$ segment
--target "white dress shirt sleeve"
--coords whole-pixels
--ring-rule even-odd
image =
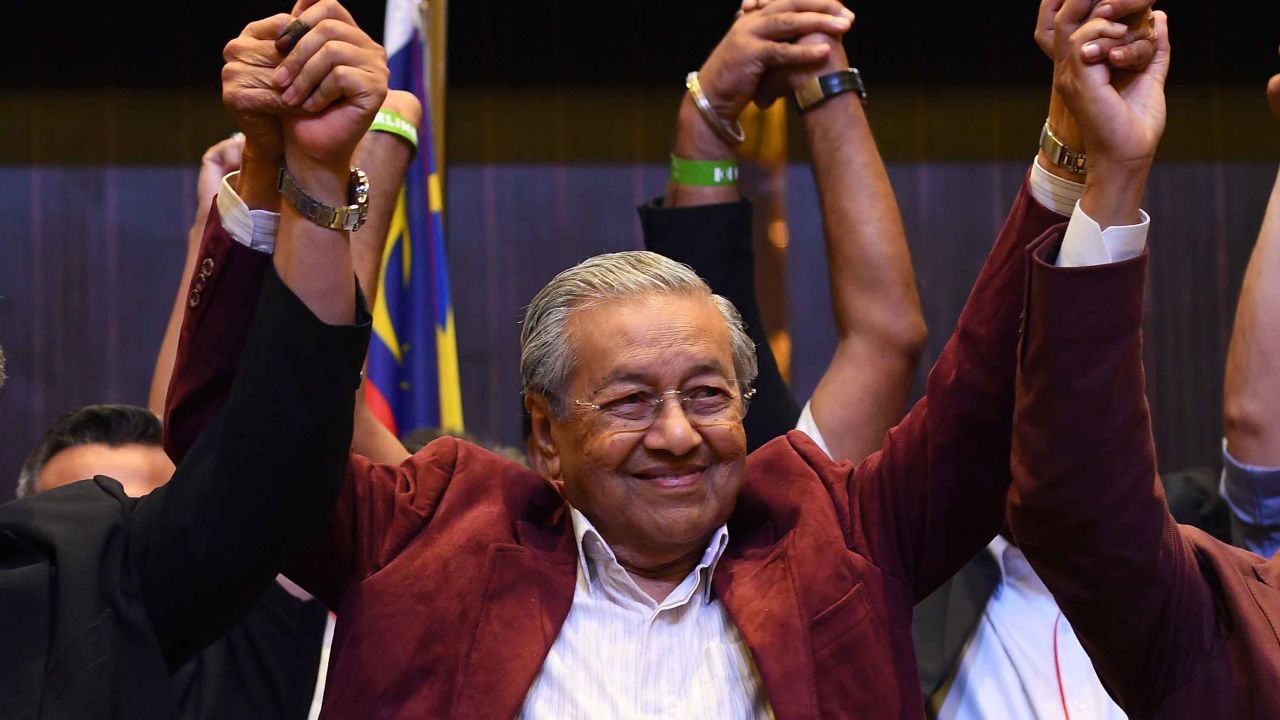
[[[1044,169],[1037,156],[1033,163],[1029,182],[1031,195],[1041,205],[1057,213],[1071,218],[1064,236],[1056,264],[1059,267],[1076,267],[1105,264],[1130,259],[1140,254],[1145,247],[1150,221],[1146,211],[1140,211],[1139,223],[1133,225],[1108,227],[1105,231],[1091,218],[1079,208],[1079,200],[1083,192],[1083,184],[1055,176]]]
[[[803,408],[795,428],[807,434],[820,449],[830,457],[831,453],[818,427],[811,411],[811,398]]]
[[[224,177],[217,196],[217,206],[223,227],[235,241],[253,250],[269,254],[273,253],[278,229],[279,213],[263,210],[250,210],[229,182],[239,172],[233,172]]]

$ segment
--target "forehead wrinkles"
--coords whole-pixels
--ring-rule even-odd
[[[589,381],[600,381],[619,368],[631,371],[651,370],[717,362],[729,373],[733,369],[731,341],[726,323],[710,299],[694,295],[656,295],[625,301],[611,301],[573,313],[566,327],[573,350],[574,370],[585,369]]]

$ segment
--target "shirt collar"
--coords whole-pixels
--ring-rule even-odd
[[[1015,585],[1023,592],[1034,595],[1050,595],[1049,591],[1027,560],[1023,552],[1001,535],[997,535],[989,544],[987,549],[996,560],[1000,571],[1002,585]]]
[[[617,565],[616,556],[604,538],[585,515],[575,507],[570,506],[570,515],[577,547],[579,567],[587,581],[587,592],[590,592],[590,581],[598,576],[602,565],[611,563]],[[702,594],[705,603],[710,603],[712,599],[711,581],[716,567],[728,544],[728,531],[726,525],[721,525],[713,534],[699,564],[692,572],[697,573],[705,572],[702,581]]]

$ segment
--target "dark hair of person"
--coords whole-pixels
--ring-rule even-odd
[[[17,496],[22,497],[35,492],[36,479],[43,467],[57,454],[68,448],[92,444],[103,444],[114,447],[132,444],[158,446],[162,444],[162,423],[148,408],[119,404],[104,404],[87,406],[61,415],[57,418],[25,461],[19,474]]]

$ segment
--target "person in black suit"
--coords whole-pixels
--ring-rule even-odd
[[[288,590],[279,582],[269,584],[261,598],[230,631],[173,671],[171,687],[181,720],[241,717],[269,720],[306,719],[312,703],[328,610],[298,590]],[[97,475],[106,475],[120,483],[126,496],[142,497],[170,481],[175,467],[163,450],[161,420],[147,408],[125,405],[93,405],[63,414],[54,422],[23,465],[18,482],[18,497],[45,492]]]
[[[327,524],[334,506],[352,436],[353,406],[369,335],[369,315],[353,279],[348,233],[316,226],[297,213],[283,213],[274,265],[261,289],[259,309],[245,341],[249,352],[231,383],[228,400],[194,444],[169,483],[141,498],[128,498],[119,482],[99,475],[0,506],[0,666],[0,703],[7,718],[174,718],[177,714],[169,673],[231,627],[269,586],[281,566]],[[382,51],[369,39],[361,53],[344,52],[341,62],[359,81],[343,85],[343,113],[322,112],[286,123],[283,150],[296,181],[323,200],[338,194],[354,149],[386,94],[387,71]],[[318,261],[346,271],[349,287],[316,286],[298,269]],[[310,318],[303,326],[288,320],[292,314]],[[325,137],[319,145],[299,128]]]

